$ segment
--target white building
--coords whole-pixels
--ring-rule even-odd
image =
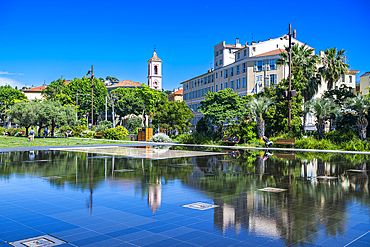
[[[156,55],[156,50],[154,50],[152,58],[148,61],[148,86],[151,88],[162,91],[162,60],[158,58],[157,53]]]

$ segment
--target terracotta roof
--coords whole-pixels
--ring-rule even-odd
[[[183,89],[180,89],[175,92],[173,92],[169,95],[183,95]]]
[[[28,89],[21,90],[24,92],[41,92],[44,88],[45,90],[45,86],[41,86],[39,87],[35,87]]]
[[[355,74],[360,72],[361,71],[353,70],[349,70],[347,71],[351,74]]]
[[[119,82],[109,86],[107,86],[107,88],[122,87],[141,87],[141,83],[128,80],[123,80]]]
[[[72,81],[65,81],[64,84],[67,85]]]
[[[264,53],[254,56],[255,57],[266,56],[273,55],[277,55],[283,52],[286,52],[286,50],[282,49],[278,49]]]
[[[154,61],[158,61],[162,62],[162,60],[158,58],[158,57],[155,50],[154,50],[152,58],[147,62]]]

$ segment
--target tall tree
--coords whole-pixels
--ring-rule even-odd
[[[6,123],[8,120],[10,107],[18,100],[22,100],[26,99],[26,97],[24,93],[19,90],[15,89],[14,89],[9,85],[5,85],[7,86],[0,86],[0,117],[3,122],[5,128]]]
[[[28,130],[30,126],[35,125],[36,125],[37,121],[37,114],[39,106],[39,103],[34,101],[28,102],[24,101],[20,101],[16,103],[15,103],[10,112],[11,117],[22,126],[26,127],[26,137],[28,134]]]
[[[208,92],[204,100],[200,102],[201,106],[199,112],[203,113],[214,125],[219,127],[219,129],[222,129],[224,125],[228,123],[232,124],[239,121],[243,116],[245,112],[243,101],[236,92],[229,88],[215,92]]]
[[[117,78],[109,76],[108,76],[104,79],[111,82],[109,83],[119,82],[119,80]]]
[[[66,83],[66,80],[64,79],[59,79],[54,81],[52,81],[43,91],[42,89],[42,93],[41,93],[45,99],[50,100],[55,100],[57,99],[57,95],[59,95],[63,94],[63,89]]]
[[[264,137],[265,133],[265,125],[264,116],[271,104],[272,105],[273,104],[273,100],[269,98],[263,96],[259,96],[259,97],[252,98],[246,105],[247,109],[248,107],[253,118],[255,118],[257,122],[257,128],[258,138]]]
[[[116,94],[118,98],[117,102],[115,104],[115,108],[117,112],[117,114],[123,117],[127,115],[133,114],[138,115],[142,114],[144,107],[144,100],[136,89],[132,88],[118,88],[110,92]]]
[[[308,101],[306,105],[307,110],[312,113],[313,113],[316,118],[316,124],[317,130],[319,137],[320,140],[324,137],[325,131],[326,122],[331,119],[335,118],[339,118],[341,117],[341,113],[340,108],[333,100],[327,99],[313,99],[309,101]]]
[[[321,83],[321,76],[318,71],[318,67],[317,65],[321,62],[321,58],[317,55],[314,54],[314,49],[307,47],[306,44],[302,45],[296,44],[292,46],[292,70],[293,78],[298,78],[298,77],[302,79],[301,88],[299,89],[304,100],[306,102],[312,99],[314,95],[318,92],[318,88]],[[286,66],[289,62],[289,54],[285,52],[279,54],[280,58],[277,62],[278,65],[282,65]],[[306,122],[306,113],[303,116],[303,126]],[[292,89],[297,90],[297,87]]]
[[[342,49],[338,51],[336,47],[333,47],[335,48],[326,49],[324,53],[325,55],[322,59],[323,65],[319,70],[324,79],[327,81],[327,90],[329,90],[333,89],[334,83],[336,82],[344,76],[345,76],[346,72],[348,71],[349,65],[345,63],[345,51],[346,50]]]
[[[347,98],[345,102],[345,107],[351,111],[356,113],[357,117],[356,125],[358,130],[358,135],[360,139],[364,141],[366,139],[367,135],[366,130],[368,125],[368,121],[366,117],[370,108],[370,101],[367,97],[362,95],[358,95],[357,97]]]
[[[189,120],[193,118],[194,116],[188,106],[183,102],[173,101],[175,102],[168,102],[167,102],[159,106],[155,112],[155,115],[153,119],[153,124],[158,126],[159,125],[171,131],[176,129],[180,133],[184,133],[187,129],[190,124]]]

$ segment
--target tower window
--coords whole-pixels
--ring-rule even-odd
[[[158,74],[158,68],[156,64],[154,67],[154,74]]]

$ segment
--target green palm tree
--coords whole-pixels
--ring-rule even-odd
[[[367,133],[366,132],[368,124],[368,121],[366,117],[370,108],[370,101],[367,97],[362,95],[358,95],[357,97],[349,98],[348,97],[345,101],[345,106],[348,110],[356,113],[357,117],[356,125],[358,130],[358,135],[361,140],[365,140],[366,138]]]
[[[265,122],[263,118],[263,116],[271,104],[273,104],[273,100],[269,98],[262,96],[256,98],[252,98],[246,105],[246,107],[250,110],[252,117],[256,119],[257,123],[257,130],[258,138],[260,138],[264,136],[265,130]]]
[[[333,100],[323,99],[313,99],[309,101],[308,101],[306,105],[306,107],[307,111],[313,113],[316,118],[316,124],[317,130],[319,137],[320,141],[324,136],[325,132],[325,127],[326,123],[329,119],[333,119],[334,117],[339,118],[340,118],[341,114],[340,108]]]
[[[314,49],[308,47],[304,45],[295,44],[292,48],[292,68],[293,74],[300,73],[304,79],[303,88],[302,86],[301,93],[305,102],[311,100],[313,96],[317,93],[319,85],[321,85],[321,77],[318,71],[317,65],[321,62],[321,58],[317,55],[314,55]],[[286,66],[289,62],[289,54],[285,52],[279,54],[281,58],[277,60],[277,64]],[[306,114],[304,114],[303,125],[305,125],[306,121]]]
[[[322,61],[324,66],[319,69],[320,73],[322,76],[327,82],[327,90],[329,90],[333,89],[334,83],[338,81],[341,77],[345,75],[348,70],[349,66],[349,65],[344,62],[345,51],[346,50],[342,49],[338,51],[336,47],[328,49],[325,50],[325,55]]]

